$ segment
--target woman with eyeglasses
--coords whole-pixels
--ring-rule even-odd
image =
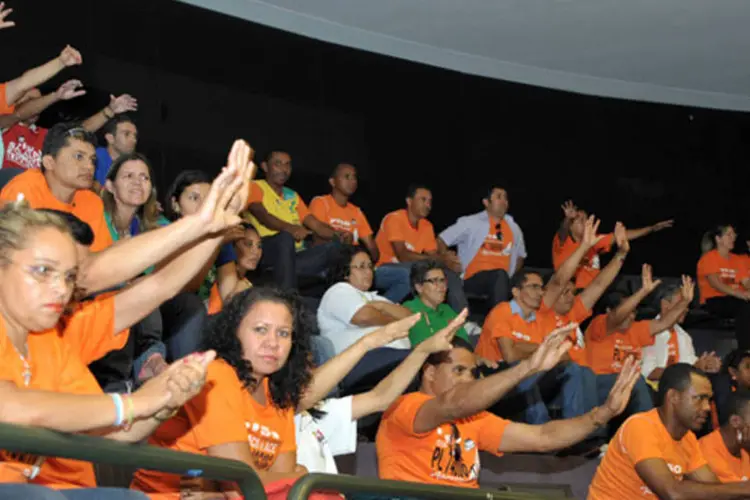
[[[318,324],[321,336],[330,340],[333,346],[333,355],[343,351],[363,336],[379,327],[414,314],[405,307],[391,302],[371,289],[373,283],[374,269],[373,262],[366,248],[359,246],[347,246],[342,248],[339,258],[332,270],[332,285],[323,295],[317,313]],[[348,386],[365,377],[373,374],[373,384],[407,356],[410,345],[408,339],[402,339],[374,351],[370,352],[344,380],[343,385]]]
[[[131,394],[103,394],[92,374],[61,336],[56,327],[75,287],[78,260],[77,249],[67,223],[55,214],[26,208],[23,203],[11,203],[0,210],[0,421],[11,424],[42,427],[69,433],[89,433],[125,442],[137,442],[147,437],[164,420],[202,388],[207,363],[213,359],[214,353],[194,356],[176,363]],[[116,499],[143,498],[126,490],[90,490],[96,486],[93,467],[90,463],[0,451],[0,498],[85,499],[104,497]],[[65,489],[58,493],[35,485]]]

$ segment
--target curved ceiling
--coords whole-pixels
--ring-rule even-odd
[[[181,0],[187,3],[320,40],[466,73],[526,84],[598,96],[728,110],[750,111],[750,67],[748,55],[750,44],[750,2],[743,0],[477,0]]]

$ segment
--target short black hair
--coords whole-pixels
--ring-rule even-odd
[[[163,207],[165,216],[172,221],[179,219],[181,215],[173,210],[172,199],[178,200],[184,190],[188,187],[194,184],[199,184],[206,183],[211,184],[212,180],[207,173],[200,170],[186,170],[179,173],[167,190],[165,194]]]
[[[442,264],[436,260],[432,259],[427,259],[425,260],[418,261],[412,264],[410,274],[410,281],[412,289],[416,292],[416,285],[424,283],[427,273],[436,269],[445,270]]]
[[[269,149],[263,161],[266,163],[269,163],[272,157],[275,153],[284,153],[290,156],[291,157],[290,153],[289,153],[284,149],[278,148],[276,149]]]
[[[542,275],[538,272],[528,268],[522,268],[514,273],[510,283],[511,289],[517,288],[520,289],[527,283],[528,277],[532,275],[536,275],[542,278]]]
[[[94,242],[94,234],[90,225],[71,213],[53,209],[37,209],[40,211],[57,215],[66,221],[71,230],[72,235],[77,243],[88,247]]]
[[[490,201],[492,194],[494,190],[499,189],[507,192],[507,190],[502,186],[498,184],[492,184],[484,191],[484,195],[483,199]]]
[[[372,261],[372,256],[366,247],[362,246],[348,245],[343,245],[339,251],[338,256],[333,266],[331,267],[329,275],[329,281],[331,285],[341,282],[347,281],[351,272],[351,263],[354,257],[361,253],[367,254]]]
[[[664,404],[667,393],[671,388],[679,392],[683,392],[689,388],[691,384],[691,378],[693,374],[706,378],[708,378],[705,372],[687,363],[677,363],[666,368],[660,378],[657,397],[657,406]]]
[[[447,362],[451,351],[442,351],[440,352],[432,353],[425,362],[423,369],[429,365],[435,366]],[[455,336],[451,342],[452,349],[459,348],[465,349],[473,353],[474,349],[471,343],[460,337]]]
[[[339,162],[333,169],[331,173],[330,178],[335,178],[344,167],[348,167],[353,168],[356,172],[356,168],[353,164],[345,162]]]
[[[77,122],[63,122],[56,124],[48,130],[43,143],[42,150],[42,156],[48,156],[56,157],[61,149],[69,145],[69,139],[73,138],[91,144],[95,149],[97,145],[96,138],[94,134],[83,128],[81,124]]]
[[[738,390],[731,393],[727,402],[728,415],[736,415],[740,416],[745,410],[750,402],[750,391],[744,390]]]
[[[103,128],[103,133],[115,135],[116,134],[118,125],[122,123],[132,123],[137,128],[135,121],[128,114],[124,113],[123,114],[119,114],[107,121]]]
[[[260,236],[260,234],[256,226],[251,223],[251,222],[243,220],[240,224],[243,228],[243,229],[248,230],[254,231],[256,233]]]
[[[413,198],[416,194],[416,193],[419,189],[423,189],[431,192],[430,188],[424,184],[418,183],[413,183],[408,186],[407,191],[407,198]]]
[[[723,365],[727,370],[730,368],[738,369],[742,361],[746,358],[750,357],[750,350],[740,349],[734,349],[724,357]]]
[[[681,285],[677,283],[669,283],[667,284],[663,284],[657,289],[656,294],[657,299],[660,303],[663,300],[668,300],[672,299],[675,295],[681,291]]]

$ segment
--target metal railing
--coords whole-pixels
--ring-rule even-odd
[[[295,482],[286,500],[307,500],[312,491],[333,491],[343,493],[364,493],[374,495],[391,496],[401,498],[413,498],[436,500],[544,500],[544,497],[525,493],[504,492],[495,490],[466,488],[388,480],[355,476],[312,473],[304,476]]]
[[[98,463],[161,471],[192,477],[204,477],[209,479],[236,482],[245,499],[263,500],[267,498],[262,483],[253,469],[243,462],[176,451],[147,445],[122,443],[103,438],[60,433],[43,429],[0,423],[0,449],[9,451],[43,456],[60,457]]]

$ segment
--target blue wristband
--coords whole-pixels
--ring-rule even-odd
[[[116,409],[116,420],[114,424],[117,427],[121,426],[125,418],[124,406],[122,398],[118,393],[111,393],[110,395],[115,405]]]

